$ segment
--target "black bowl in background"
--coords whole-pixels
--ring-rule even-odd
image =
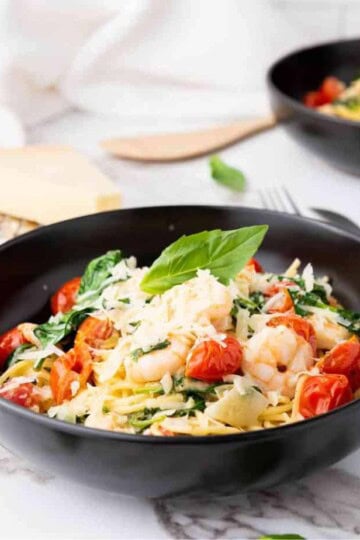
[[[303,97],[309,91],[317,89],[325,77],[332,75],[348,83],[360,73],[360,39],[354,39],[323,44],[297,51],[277,61],[270,69],[267,76],[272,108],[278,119],[284,122],[285,128],[300,143],[336,167],[356,175],[360,175],[360,123],[328,116],[309,108],[302,104]]]
[[[360,446],[360,400],[316,418],[279,428],[236,435],[203,437],[151,437],[110,432],[72,425],[31,412],[0,398],[0,442],[15,453],[32,461],[42,468],[92,486],[133,495],[154,497],[192,492],[219,493],[267,487],[303,476],[335,462]],[[50,294],[67,279],[82,272],[86,261],[110,249],[120,247],[127,254],[137,255],[140,264],[150,263],[164,247],[183,234],[214,228],[231,229],[247,225],[267,223],[271,227],[258,256],[265,268],[282,272],[296,256],[305,262],[312,261],[318,272],[334,277],[336,295],[350,308],[358,308],[360,293],[360,242],[357,238],[316,221],[269,211],[230,207],[182,206],[123,210],[104,213],[68,221],[42,228],[0,246],[0,293],[1,299],[0,332],[24,320],[40,321],[49,315],[48,302]]]

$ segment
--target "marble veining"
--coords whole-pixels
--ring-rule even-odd
[[[276,534],[293,533],[301,534],[309,540],[348,540],[360,538],[360,479],[340,470],[334,469],[327,469],[308,478],[268,490],[243,494],[223,496],[174,498],[160,500],[152,503],[159,522],[171,539],[202,539],[207,540],[230,539],[258,539],[261,535],[272,533]],[[46,485],[55,477],[37,470],[0,446],[0,482],[2,477],[12,475],[27,477],[32,483]]]
[[[52,476],[48,474],[35,469],[35,468],[29,466],[19,458],[7,451],[4,447],[0,446],[0,477],[9,475],[26,476],[31,480],[39,484],[46,484],[51,480]]]
[[[344,472],[332,468],[302,480],[269,490],[212,499],[204,497],[198,498],[174,499],[158,501],[155,506],[158,517],[173,538],[184,539],[255,539],[264,534],[275,533],[279,534],[290,533],[301,534],[308,539],[353,539],[360,537],[360,480]]]

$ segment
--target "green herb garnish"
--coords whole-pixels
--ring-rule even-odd
[[[170,344],[170,340],[165,340],[163,341],[158,343],[147,348],[137,348],[130,352],[130,356],[132,360],[136,361],[142,356],[154,351],[163,349],[167,348]]]
[[[238,311],[240,308],[249,310],[249,313],[252,315],[256,313],[261,313],[262,307],[264,306],[265,302],[264,296],[258,292],[253,294],[247,299],[242,297],[238,297],[234,299],[231,314],[235,318],[237,315]]]
[[[240,192],[244,191],[246,180],[244,174],[239,170],[224,163],[217,155],[213,155],[210,159],[209,162],[211,173],[212,178],[217,182],[235,191]]]
[[[141,432],[148,427],[154,423],[159,422],[165,419],[167,415],[159,415],[154,418],[154,415],[161,410],[157,408],[153,409],[149,409],[145,408],[144,410],[133,414],[129,415],[128,420],[129,424],[136,429],[137,432]]]
[[[205,231],[187,236],[183,236],[166,248],[154,262],[140,284],[142,290],[151,294],[160,294],[174,286],[182,283],[196,276],[198,269],[207,269],[225,285],[245,266],[248,261],[256,252],[263,240],[268,228],[267,224],[258,226],[244,227],[236,230],[224,231],[218,229],[210,231]]]

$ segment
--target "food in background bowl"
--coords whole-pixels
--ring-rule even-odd
[[[0,336],[0,396],[34,411],[75,424],[125,433],[165,436],[186,435],[225,435],[279,426],[321,414],[347,403],[358,396],[360,384],[360,315],[342,308],[334,298],[328,278],[316,279],[309,263],[300,274],[300,261],[295,260],[282,275],[265,271],[253,257],[267,230],[265,225],[227,231],[213,230],[182,237],[166,248],[150,268],[137,268],[135,257],[125,258],[120,250],[110,251],[88,263],[83,275],[66,282],[51,298],[52,317],[42,325],[24,323]]]
[[[330,76],[325,78],[321,85],[317,90],[308,92],[304,97],[304,104],[309,107],[317,109],[320,112],[329,115],[355,121],[360,121],[360,78],[358,77],[347,86],[341,81],[335,77]]]

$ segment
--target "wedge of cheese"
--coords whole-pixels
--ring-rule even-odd
[[[116,187],[105,175],[78,152],[70,147],[65,146],[41,145],[0,150],[0,212],[44,224],[48,224],[62,220],[105,210],[115,209],[120,206],[120,194]]]

